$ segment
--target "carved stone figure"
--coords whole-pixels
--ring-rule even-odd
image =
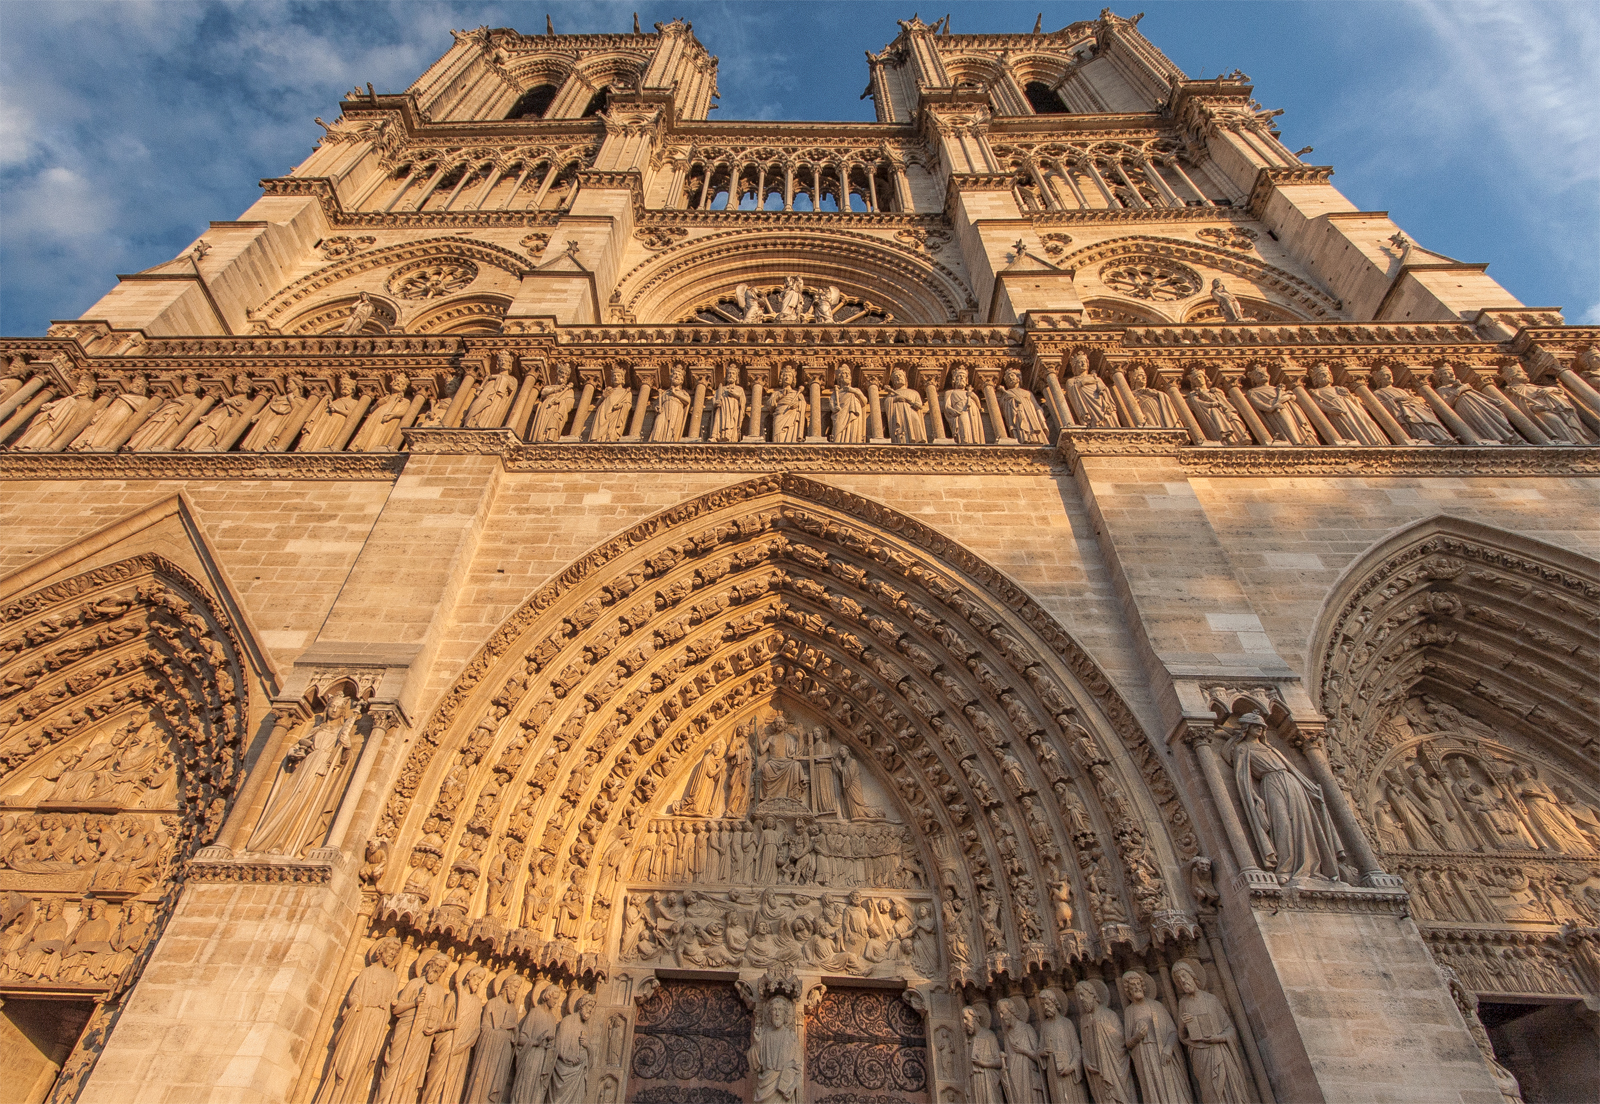
[[[378,1104],[409,1104],[418,1100],[432,1051],[432,1036],[441,1029],[447,992],[438,982],[448,964],[448,958],[435,953],[422,965],[421,974],[404,984],[391,1005],[395,1019],[376,1100]]]
[[[357,719],[352,702],[344,693],[335,693],[327,708],[324,721],[298,740],[287,752],[270,791],[261,818],[245,846],[248,851],[298,857],[307,846],[315,846],[314,833],[336,797],[335,789],[343,776],[342,768],[352,746],[352,736]]]
[[[1511,770],[1511,784],[1526,814],[1528,823],[1543,850],[1581,854],[1588,850],[1587,842],[1569,813],[1552,790],[1529,768],[1518,765]]]
[[[842,365],[836,370],[835,385],[828,398],[829,409],[832,413],[832,434],[831,439],[833,443],[862,443],[866,440],[867,422],[867,397],[864,391],[852,385],[851,371],[848,366]]]
[[[746,284],[740,284],[735,290],[734,300],[742,312],[741,321],[745,324],[759,324],[774,316],[768,307],[764,298]]]
[[[1047,1099],[1044,1073],[1041,1064],[1043,1056],[1038,1035],[1028,1021],[1028,1006],[1024,997],[1001,998],[997,1003],[1005,1056],[1005,1095],[1009,1104],[1046,1104]]]
[[[1190,1087],[1177,1030],[1166,1008],[1158,1001],[1148,999],[1146,977],[1136,970],[1123,974],[1122,987],[1127,1002],[1124,1012],[1124,1029],[1125,1041],[1145,1104],[1191,1104]]]
[[[685,370],[680,364],[672,364],[669,369],[669,385],[657,392],[654,402],[656,417],[648,438],[652,442],[674,442],[684,439],[691,400],[690,392],[685,388]],[[692,436],[696,435],[697,427],[690,426],[686,431]]]
[[[1273,441],[1297,445],[1318,445],[1319,441],[1311,422],[1299,405],[1293,389],[1287,386],[1272,383],[1266,370],[1261,365],[1252,365],[1246,373],[1247,388],[1244,393],[1247,400],[1255,410]]]
[[[1123,1023],[1107,1005],[1109,994],[1104,982],[1097,977],[1078,982],[1074,989],[1080,1011],[1079,1026],[1084,1074],[1095,1104],[1134,1104],[1136,1097]]]
[[[970,388],[967,368],[958,365],[952,369],[949,385],[940,397],[941,406],[947,431],[957,444],[985,444],[980,399],[976,391]]]
[[[860,765],[851,754],[849,748],[841,744],[836,750],[836,765],[838,770],[842,802],[842,810],[848,820],[875,820],[884,818],[883,810],[868,801],[862,783]]]
[[[1282,883],[1315,874],[1337,880],[1338,859],[1342,856],[1321,789],[1292,766],[1282,754],[1265,742],[1265,722],[1259,713],[1248,713],[1239,718],[1244,737],[1232,750],[1236,778],[1247,821],[1265,868],[1275,871]]]
[[[508,1104],[544,1104],[547,1098],[551,1073],[554,1067],[554,1045],[560,1022],[560,1011],[564,993],[559,985],[551,983],[542,990],[531,1008],[522,1018],[515,1043],[516,1071]]]
[[[1003,388],[996,394],[1002,414],[1011,431],[1010,435],[1023,444],[1049,444],[1050,435],[1043,411],[1033,393],[1021,385],[1020,371],[1013,366],[1004,371],[1002,379]]]
[[[716,442],[736,443],[742,438],[747,403],[745,390],[738,381],[737,369],[730,369],[724,380],[713,395],[713,416],[709,440]]]
[[[355,384],[351,378],[346,377],[340,380],[338,398],[323,401],[313,408],[312,416],[307,420],[297,452],[331,451],[342,435],[349,419],[358,404],[355,394]]]
[[[538,443],[556,442],[560,439],[577,400],[577,393],[570,380],[570,368],[563,366],[555,369],[550,382],[540,389],[537,409],[529,434],[529,442]]]
[[[845,297],[838,287],[829,285],[823,294],[815,297],[813,309],[815,323],[833,324],[837,321],[836,313],[843,304]]]
[[[1065,394],[1079,424],[1087,428],[1120,428],[1120,421],[1112,388],[1090,371],[1088,354],[1080,350],[1069,358],[1069,376],[1064,385]]]
[[[192,381],[186,389],[157,409],[155,413],[145,420],[130,438],[124,448],[129,451],[150,451],[163,444],[187,418],[194,406],[203,399],[205,392],[203,385],[197,381]],[[20,442],[14,448],[20,447]]]
[[[1252,444],[1252,439],[1239,414],[1223,390],[1210,386],[1202,367],[1196,365],[1190,369],[1187,378],[1191,388],[1185,396],[1203,432],[1208,438],[1226,446],[1240,446]]]
[[[335,332],[341,335],[360,334],[375,314],[375,305],[367,292],[361,292],[357,300],[352,306],[349,314]]]
[[[982,1004],[966,1007],[962,1013],[963,1028],[967,1036],[970,1067],[970,1090],[968,1099],[974,1104],[1006,1104],[1003,1085],[1005,1062],[1000,1045],[990,1025],[990,1010]]]
[[[1154,368],[1147,366],[1137,371],[1136,381],[1141,384],[1131,391],[1143,421],[1147,427],[1173,428],[1184,428],[1184,424],[1169,394],[1160,389],[1158,376]]]
[[[1436,393],[1463,420],[1476,436],[1486,443],[1520,446],[1527,443],[1511,424],[1499,407],[1487,396],[1459,379],[1449,365],[1441,363],[1434,368],[1433,386]]]
[[[682,798],[675,810],[679,815],[715,818],[724,816],[724,800],[723,785],[726,766],[725,757],[727,750],[723,740],[717,739],[707,750],[691,774]]]
[[[803,764],[794,757],[797,749],[794,729],[780,717],[769,728],[767,736],[762,746],[758,770],[760,781],[760,797],[762,804],[779,798],[805,803],[807,795],[807,784]]]
[[[350,445],[351,451],[370,451],[392,447],[387,442],[399,440],[399,426],[411,409],[411,400],[406,394],[410,380],[402,374],[396,374],[391,381],[389,393],[373,406]]]
[[[401,948],[398,940],[386,939],[378,942],[368,951],[367,966],[355,977],[343,1005],[332,1047],[332,1055],[316,1098],[316,1104],[366,1104],[370,1096],[379,1057],[389,1026],[392,1002],[399,984],[393,969]]]
[[[809,405],[805,396],[796,386],[796,373],[793,367],[785,365],[780,369],[778,390],[774,391],[769,400],[772,408],[772,441],[776,444],[801,442],[806,435],[806,425],[809,415]]]
[[[749,1058],[754,1082],[752,1100],[757,1104],[799,1104],[802,1081],[801,1054],[792,1001],[779,992],[768,997],[763,1003],[764,1022],[757,1025],[753,1032]]]
[[[473,1048],[479,1036],[484,1001],[480,995],[487,977],[487,971],[478,965],[456,975],[454,990],[448,997],[432,1040],[432,1055],[421,1095],[421,1104],[457,1104],[461,1101]]]
[[[126,389],[116,395],[87,428],[69,446],[70,451],[106,451],[121,432],[124,426],[143,408],[148,396],[148,383],[144,377],[138,376],[131,381]]]
[[[728,792],[725,813],[730,818],[742,818],[748,813],[750,801],[750,788],[752,780],[752,766],[754,754],[751,745],[753,721],[748,732],[743,728],[737,733],[729,751],[727,771],[728,777]]]
[[[1180,995],[1178,1017],[1180,1038],[1187,1049],[1195,1082],[1199,1086],[1200,1104],[1249,1104],[1255,1097],[1241,1057],[1237,1029],[1222,1002],[1205,988],[1199,966],[1188,960],[1181,960],[1171,968],[1172,983]]]
[[[1210,297],[1217,307],[1224,321],[1228,323],[1241,323],[1246,321],[1243,311],[1237,299],[1227,288],[1222,279],[1214,278],[1211,286]]]
[[[598,1002],[592,994],[584,994],[577,999],[575,1010],[561,1020],[553,1044],[548,1094],[549,1104],[584,1104],[587,1100],[587,1074],[593,1059],[589,1023]]]
[[[619,442],[626,433],[626,424],[633,400],[633,391],[627,386],[626,370],[619,366],[613,366],[610,375],[611,385],[606,388],[595,410],[588,439],[592,442]],[[578,433],[581,427],[574,427],[574,433]]]
[[[82,373],[77,378],[73,392],[45,403],[34,414],[27,428],[11,447],[12,451],[41,451],[47,448],[52,440],[69,426],[82,410],[94,403],[96,387],[93,377],[87,373]]]
[[[1407,768],[1412,794],[1427,820],[1432,834],[1438,845],[1446,850],[1467,850],[1470,846],[1456,818],[1454,809],[1446,802],[1444,790],[1438,780],[1430,776],[1421,763],[1413,763]]]
[[[463,1099],[474,1104],[497,1104],[508,1100],[514,1063],[516,1035],[522,1013],[523,980],[518,974],[509,974],[498,982],[494,996],[485,1004],[480,1021],[480,1030]]]
[[[1335,384],[1326,366],[1318,364],[1310,368],[1307,375],[1307,393],[1323,413],[1339,437],[1364,446],[1380,446],[1389,444],[1388,440],[1364,408],[1359,398],[1347,388]]]
[[[1047,988],[1039,993],[1040,1012],[1039,1043],[1043,1064],[1047,1075],[1048,1097],[1051,1104],[1090,1104],[1084,1079],[1081,1049],[1076,1028],[1066,1014],[1067,999],[1059,989]]]
[[[807,321],[806,289],[802,278],[796,274],[786,277],[781,295],[777,321],[781,323],[795,323]]]
[[[892,441],[899,444],[927,444],[926,419],[927,404],[923,396],[908,384],[906,372],[896,367],[891,374],[891,386],[884,398],[886,408],[885,419],[887,434]]]
[[[1596,440],[1584,425],[1573,402],[1561,387],[1534,385],[1520,364],[1511,361],[1500,369],[1505,395],[1553,441],[1559,444],[1592,444]]]
[[[213,452],[219,450],[221,440],[236,417],[240,415],[249,404],[249,395],[244,391],[239,391],[216,404],[184,437],[174,448],[180,452]]]
[[[496,354],[497,365],[496,370],[479,388],[473,396],[462,423],[464,427],[489,429],[502,427],[518,390],[518,384],[512,372],[512,359],[510,354],[502,351]]]
[[[1410,390],[1397,386],[1389,369],[1383,365],[1372,369],[1369,379],[1371,393],[1413,440],[1427,444],[1452,445],[1457,443],[1455,438],[1442,424],[1433,410],[1421,396]]]

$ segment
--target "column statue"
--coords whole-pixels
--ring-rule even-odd
[[[1141,386],[1133,389],[1132,394],[1146,426],[1173,429],[1186,428],[1170,396],[1158,386],[1158,377],[1155,369],[1147,365],[1137,370]]]
[[[432,1035],[439,1030],[447,992],[438,983],[449,961],[444,955],[435,953],[422,965],[420,976],[406,982],[390,1006],[396,1018],[376,1099],[379,1104],[408,1104],[418,1099],[432,1050]]]
[[[520,1020],[524,981],[519,975],[512,973],[497,981],[495,996],[485,1004],[480,1022],[480,1030],[463,1099],[479,1103],[505,1101],[510,1088],[515,1051],[515,1039]]]
[[[1207,437],[1226,446],[1248,446],[1254,442],[1240,415],[1222,389],[1211,387],[1201,366],[1197,364],[1190,368],[1187,378],[1191,388],[1186,397],[1199,425]]]
[[[296,857],[313,842],[314,831],[336,797],[334,791],[342,775],[342,767],[352,746],[352,734],[358,718],[347,695],[337,692],[329,702],[324,721],[300,739],[289,749],[272,784],[262,816],[245,846],[247,851]]]
[[[551,382],[540,389],[537,409],[529,435],[529,441],[536,443],[556,442],[562,436],[566,423],[577,401],[576,391],[570,381],[570,369],[564,365],[553,370]],[[582,429],[576,426],[575,432]]]
[[[1390,444],[1381,430],[1362,406],[1360,399],[1347,388],[1335,384],[1327,366],[1315,363],[1307,372],[1307,390],[1312,400],[1325,415],[1339,437],[1366,446],[1380,446]]]
[[[778,389],[771,395],[770,404],[773,411],[772,422],[772,440],[774,444],[800,443],[806,435],[806,425],[810,411],[805,394],[796,387],[796,372],[792,366],[785,365],[780,369]]]
[[[583,1104],[590,1099],[587,1090],[587,1074],[592,1061],[592,1054],[589,1021],[598,1002],[593,994],[584,994],[577,999],[576,1009],[561,1020],[553,1042],[548,1097],[549,1104]]]
[[[559,984],[547,984],[520,1023],[515,1043],[516,1071],[508,1104],[545,1104],[551,1074],[554,1064],[554,1044],[560,1023],[560,1010],[564,994]]]
[[[1042,1054],[1038,1036],[1028,1021],[1028,1005],[1022,996],[999,999],[997,1007],[1002,1027],[1005,1059],[1005,1095],[1009,1104],[1046,1104],[1047,1098],[1044,1078],[1040,1063]]]
[[[1077,1031],[1066,1014],[1067,999],[1059,989],[1047,988],[1039,994],[1041,1021],[1039,1030],[1041,1051],[1044,1055],[1050,1101],[1054,1104],[1090,1104],[1083,1078],[1082,1055]]]
[[[981,1004],[964,1008],[961,1021],[967,1036],[970,1062],[970,1088],[969,1099],[972,1104],[1006,1104],[1003,1087],[1004,1075],[1004,1060],[998,1040],[990,1027],[989,1009]]]
[[[1272,383],[1265,369],[1257,363],[1247,370],[1245,395],[1274,441],[1298,445],[1317,445],[1319,440],[1309,418],[1299,406],[1292,387]]]
[[[926,444],[928,439],[926,429],[926,401],[920,393],[908,385],[907,374],[902,368],[894,368],[891,374],[891,387],[885,397],[887,435],[893,442],[901,444]]]
[[[730,368],[723,382],[716,390],[713,397],[713,417],[710,435],[710,441],[736,443],[742,438],[746,406],[746,391],[738,382],[738,368]]]
[[[397,939],[388,938],[375,943],[367,953],[367,965],[352,983],[342,1008],[339,1026],[333,1040],[331,1057],[315,1100],[317,1104],[364,1104],[369,1099],[380,1052],[389,1028],[390,1006],[399,985],[393,968],[402,946]]]
[[[1596,441],[1581,421],[1575,406],[1561,387],[1534,385],[1520,364],[1513,362],[1501,367],[1500,374],[1505,395],[1553,441],[1559,444],[1591,444]]]
[[[836,370],[835,385],[829,396],[828,405],[833,414],[831,442],[836,443],[863,443],[866,438],[867,412],[867,398],[865,392],[853,386],[851,370],[848,366],[842,365]]]
[[[1488,397],[1459,379],[1449,365],[1441,363],[1434,368],[1433,379],[1434,390],[1454,411],[1480,439],[1488,443],[1520,446],[1528,444],[1523,437],[1514,429],[1500,408]]]
[[[351,451],[369,451],[386,445],[391,439],[398,440],[397,426],[410,411],[411,401],[406,394],[410,381],[404,374],[396,374],[391,381],[389,394],[380,402],[374,405],[350,446]]]
[[[99,413],[91,424],[69,447],[71,451],[104,451],[117,437],[125,424],[143,408],[148,396],[148,383],[144,376],[136,376],[123,391],[117,394],[106,408]]]
[[[1083,1070],[1095,1104],[1134,1104],[1136,1098],[1123,1025],[1114,1011],[1107,1007],[1109,994],[1104,981],[1098,978],[1089,978],[1076,984],[1074,992],[1080,1008],[1079,1029],[1081,1040]]]
[[[1160,1002],[1148,999],[1146,977],[1137,971],[1128,971],[1122,977],[1122,988],[1127,1001],[1124,1013],[1124,1039],[1146,1104],[1192,1104],[1189,1082],[1177,1031],[1170,1015]]]
[[[1180,995],[1179,1006],[1180,1038],[1189,1051],[1190,1064],[1199,1090],[1201,1104],[1248,1104],[1256,1098],[1241,1058],[1237,1029],[1222,1002],[1204,987],[1199,966],[1189,960],[1181,960],[1171,968],[1172,980]]]
[[[421,1104],[454,1104],[461,1100],[472,1051],[480,1032],[483,1001],[480,995],[488,974],[482,966],[473,966],[456,976],[454,990],[447,999],[438,1030],[433,1037],[432,1057],[421,1095]]]
[[[1392,373],[1387,367],[1378,366],[1370,373],[1369,386],[1374,396],[1413,440],[1428,444],[1453,445],[1457,443],[1455,438],[1443,425],[1426,401],[1414,392],[1395,385]]]
[[[633,391],[627,386],[626,370],[620,366],[612,366],[610,373],[611,382],[596,407],[589,436],[591,442],[618,442],[625,434],[628,415],[633,399]],[[582,427],[574,427],[574,433],[580,432]]]

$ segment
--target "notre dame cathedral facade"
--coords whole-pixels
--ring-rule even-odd
[[[1051,32],[967,36],[912,18],[868,64],[875,123],[710,122],[717,61],[683,22],[615,35],[467,31],[403,94],[351,91],[315,151],[247,210],[40,338],[6,338],[0,391],[0,1056],[8,1100],[79,1101],[953,1104],[1574,1100],[1592,1092],[1599,979],[1600,331],[1518,303],[1476,265],[1434,254],[1286,149],[1244,75],[1189,80],[1128,20],[1110,13]]]

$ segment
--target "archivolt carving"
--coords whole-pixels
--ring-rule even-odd
[[[885,238],[844,230],[829,230],[800,234],[750,230],[735,230],[692,238],[647,259],[619,280],[618,288],[630,317],[658,322],[673,321],[690,313],[696,305],[720,295],[731,295],[738,283],[768,283],[778,274],[802,264],[809,280],[820,285],[835,284],[848,295],[884,304],[902,321],[931,323],[955,321],[970,304],[971,293],[956,272],[929,256]]]
[[[1196,852],[1187,817],[1145,738],[1099,671],[1041,609],[990,567],[925,527],[867,501],[794,477],[768,477],[732,487],[659,514],[575,563],[503,625],[425,726],[383,812],[378,833],[395,842],[380,917],[543,963],[604,966],[628,922],[616,904],[668,802],[683,802],[696,768],[726,752],[739,728],[773,705],[822,727],[881,787],[895,818],[917,828],[917,861],[938,897],[943,948],[952,980],[975,979],[1192,934],[1178,864]],[[781,831],[793,838],[795,809]]]
[[[1600,792],[1593,786],[1594,717],[1600,714],[1593,673],[1600,655],[1600,572],[1592,561],[1537,542],[1451,518],[1434,518],[1390,539],[1353,568],[1328,602],[1312,661],[1328,722],[1329,749],[1373,840],[1412,893],[1413,908],[1438,958],[1479,991],[1509,993],[1600,992]]]
[[[1056,264],[1062,269],[1081,270],[1112,260],[1133,261],[1140,257],[1151,257],[1202,265],[1214,270],[1231,273],[1277,293],[1289,303],[1319,321],[1337,321],[1342,314],[1342,304],[1309,282],[1259,260],[1207,244],[1145,235],[1136,235],[1095,243],[1060,259]]]
[[[0,982],[9,990],[103,1001],[55,1098],[69,1100],[88,1071],[125,992],[170,913],[187,857],[215,836],[239,780],[247,720],[246,668],[228,616],[195,580],[159,556],[146,553],[35,591],[0,608],[0,891],[4,897],[4,924],[0,931]]]

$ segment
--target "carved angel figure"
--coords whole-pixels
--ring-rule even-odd
[[[745,324],[760,324],[774,315],[767,306],[764,297],[757,294],[754,289],[745,284],[741,284],[736,287],[734,298],[742,313],[741,321]]]
[[[814,321],[818,323],[831,324],[836,322],[836,312],[844,303],[844,296],[838,287],[830,285],[822,295],[816,297],[814,303]]]

